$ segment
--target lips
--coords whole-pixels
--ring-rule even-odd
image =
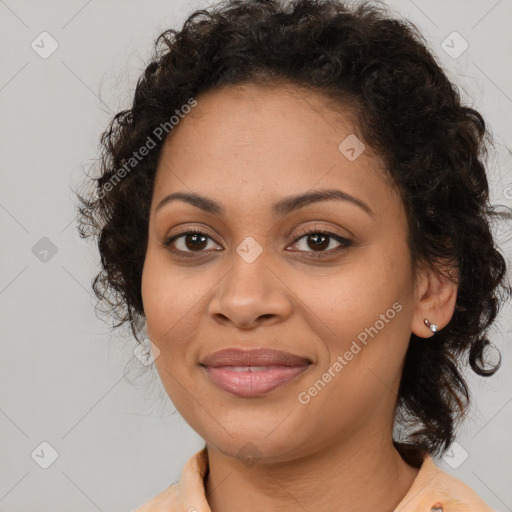
[[[203,367],[210,381],[219,388],[237,396],[247,398],[263,395],[284,384],[296,379],[310,367],[311,361],[307,358],[281,351],[270,349],[243,350],[239,349],[226,349],[206,356],[200,363]]]
[[[292,367],[308,365],[312,362],[307,358],[290,353],[272,349],[261,349],[245,350],[233,348],[234,349],[225,349],[208,355],[199,363],[207,367],[221,367],[225,366],[238,367],[242,367],[285,366]]]

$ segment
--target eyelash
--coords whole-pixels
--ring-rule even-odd
[[[303,238],[313,234],[325,235],[335,240],[341,244],[338,248],[318,252],[313,251],[298,251],[308,253],[307,258],[319,258],[331,256],[351,246],[353,242],[333,232],[319,230],[318,228],[306,228],[302,234],[294,240],[292,245],[296,243]],[[180,256],[196,258],[200,256],[203,251],[184,251],[171,248],[171,244],[176,240],[187,235],[194,234],[205,235],[207,239],[214,240],[208,235],[199,229],[193,228],[185,228],[184,230],[166,239],[162,244],[165,247],[169,247],[171,252]]]

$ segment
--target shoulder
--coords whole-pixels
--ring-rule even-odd
[[[474,490],[465,483],[437,467],[430,455],[425,455],[421,468],[410,490],[395,510],[395,512],[415,512],[420,511],[443,512],[494,512],[477,494]]]
[[[208,469],[208,455],[206,446],[191,456],[183,468],[180,480],[173,483],[163,491],[132,512],[179,512],[191,510],[198,512],[210,512],[205,495],[204,479]]]

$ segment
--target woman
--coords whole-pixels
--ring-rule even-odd
[[[157,39],[154,57],[138,82],[132,108],[117,114],[103,136],[103,154],[95,194],[81,196],[80,236],[97,235],[103,268],[93,282],[94,293],[109,304],[120,325],[128,322],[136,339],[147,329],[159,375],[174,406],[205,442],[205,447],[188,460],[180,480],[136,510],[218,512],[273,510],[486,511],[490,509],[470,487],[435,467],[431,457],[446,452],[469,405],[469,393],[459,368],[466,355],[475,373],[490,376],[498,369],[485,367],[486,333],[509,289],[505,283],[506,264],[491,235],[488,184],[482,159],[487,133],[482,115],[463,104],[416,29],[406,21],[393,19],[382,9],[366,5],[351,8],[337,1],[231,1],[192,14],[180,31],[168,30]]]

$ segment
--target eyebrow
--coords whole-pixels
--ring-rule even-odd
[[[311,192],[290,196],[278,201],[272,205],[272,210],[275,215],[283,216],[293,211],[315,202],[327,200],[340,200],[348,202],[359,207],[371,216],[375,215],[371,208],[363,201],[345,192],[335,189],[323,189]],[[168,195],[161,200],[155,210],[155,214],[164,206],[175,200],[181,200],[203,210],[203,211],[217,215],[224,215],[225,211],[224,207],[215,201],[206,197],[193,193],[176,192]]]

